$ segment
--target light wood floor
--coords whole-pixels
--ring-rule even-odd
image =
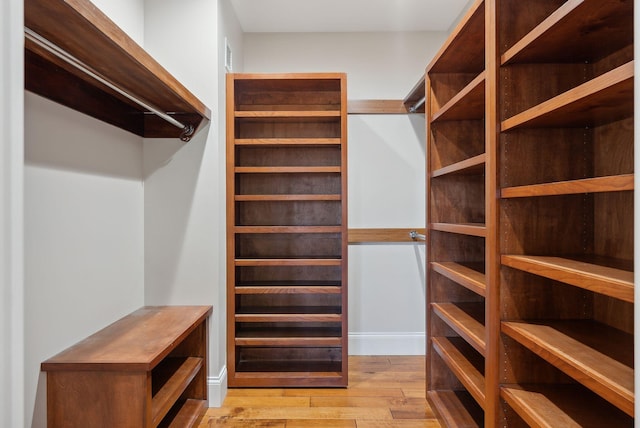
[[[440,428],[439,424],[425,399],[425,358],[420,356],[402,357],[354,356],[349,358],[349,387],[345,389],[230,389],[221,408],[209,408],[198,428],[221,427],[319,427],[323,428],[342,427],[373,428],[391,427],[410,428],[417,427]]]

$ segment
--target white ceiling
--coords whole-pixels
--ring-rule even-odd
[[[447,31],[470,2],[470,0],[231,0],[244,32],[367,32],[390,31]]]

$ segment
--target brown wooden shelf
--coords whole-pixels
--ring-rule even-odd
[[[189,357],[183,361],[171,377],[156,394],[152,397],[152,419],[155,427],[159,424],[177,400],[189,385],[203,365],[202,358]]]
[[[633,336],[599,323],[588,321],[546,321],[528,322],[502,321],[502,331],[547,361],[628,414],[633,416],[634,396],[633,353],[628,350],[633,349]]]
[[[484,224],[476,223],[433,223],[429,225],[432,230],[466,235],[481,237],[486,237],[486,228]]]
[[[430,262],[431,266],[433,270],[479,295],[485,296],[486,286],[486,279],[484,274],[461,264],[454,262]]]
[[[240,267],[241,266],[342,266],[342,260],[337,258],[335,259],[316,259],[312,258],[288,259],[277,259],[235,259],[235,265]]]
[[[447,175],[462,174],[467,174],[472,175],[484,173],[486,160],[486,155],[484,153],[436,170],[431,173],[431,177],[434,178]]]
[[[253,337],[241,337],[237,336],[235,342],[237,346],[279,346],[300,347],[313,346],[311,347],[326,346],[341,346],[343,342],[341,337],[263,337],[259,338]]]
[[[559,281],[592,291],[596,293],[605,295],[629,302],[634,303],[634,273],[630,271],[559,257],[516,255],[502,255],[501,260],[503,265],[541,276]]]
[[[198,426],[198,422],[203,416],[208,406],[208,402],[205,400],[187,399],[181,407],[178,412],[169,425],[165,425],[169,428],[174,428],[193,427]],[[165,427],[163,423],[160,427]]]
[[[251,294],[249,295],[258,294],[340,294],[343,289],[339,286],[277,286],[270,285],[258,286],[250,286],[236,285],[235,292],[237,294]]]
[[[264,313],[262,314],[236,314],[235,317],[236,322],[250,322],[254,323],[269,322],[340,322],[343,316],[339,313],[332,314],[304,313]]]
[[[634,61],[625,64],[512,117],[502,121],[502,132],[520,128],[588,126],[594,126],[615,121],[627,117],[631,117],[633,113],[633,89]]]
[[[614,427],[633,427],[633,418],[620,411],[592,393],[579,386],[573,385],[537,385],[509,385],[501,387],[501,396],[518,415],[531,426],[549,427],[556,426],[571,428],[587,427],[596,428],[609,426]]]
[[[298,110],[287,111],[269,110],[263,111],[235,111],[235,117],[242,118],[304,118],[327,117],[340,117],[341,113],[340,110],[310,110],[306,111]]]
[[[350,228],[348,231],[348,240],[349,244],[353,244],[373,242],[409,242],[422,243],[425,241],[418,240],[411,237],[410,233],[415,231],[419,234],[425,234],[425,228]]]
[[[447,426],[463,428],[478,428],[484,426],[482,409],[480,408],[470,394],[465,391],[431,390],[427,392],[427,399],[436,412],[443,426]],[[480,410],[474,411],[476,407]]]
[[[501,56],[501,63],[540,63],[567,62],[568,59],[577,62],[593,62],[617,50],[624,48],[633,37],[633,28],[632,21],[627,18],[633,14],[633,1],[604,0],[595,2],[578,0],[568,0],[554,12],[516,43]],[[607,22],[607,25],[598,25],[598,31],[593,31],[594,22]],[[606,43],[601,42],[606,39]]]
[[[449,37],[427,67],[427,71],[431,73],[472,72],[480,73],[485,67],[484,47],[485,41],[485,5],[483,0],[476,0]]]
[[[282,173],[341,173],[341,166],[308,167],[293,167],[275,166],[273,167],[235,167],[235,173],[242,173],[265,174]]]
[[[341,313],[343,309],[339,306],[316,305],[300,306],[286,306],[270,305],[268,306],[251,306],[247,307],[243,306],[239,306],[236,312],[237,315],[280,314],[284,315],[295,314],[325,315],[326,314],[332,315]]]
[[[433,348],[443,360],[479,405],[480,407],[484,408],[485,402],[485,382],[484,377],[460,350],[454,344],[449,338],[441,337],[433,337],[432,342]]]
[[[107,81],[126,92],[164,112],[171,112],[175,119],[196,129],[211,116],[210,110],[101,11],[88,0],[65,1],[61,0],[28,0],[24,2],[25,26],[74,57]],[[30,40],[25,40],[25,89],[140,136],[151,138],[158,137],[168,138],[179,137],[182,130],[153,115],[145,114],[146,110],[42,48]]]
[[[623,174],[614,176],[598,177],[560,182],[546,183],[504,188],[501,191],[501,198],[531,197],[575,194],[626,191],[630,191],[634,190],[634,174]]]
[[[265,138],[243,139],[235,139],[235,146],[244,146],[277,147],[281,146],[286,147],[326,146],[338,146],[342,143],[340,138]]]
[[[237,234],[270,234],[301,233],[307,234],[330,233],[341,233],[341,226],[236,226],[233,231]]]
[[[455,96],[451,99],[439,110],[433,113],[431,118],[431,122],[436,123],[440,121],[459,120],[473,120],[482,119],[484,115],[485,87],[485,72],[483,71]]]
[[[250,195],[235,195],[234,199],[239,202],[276,201],[284,201],[282,202],[291,201],[341,201],[341,195],[337,194],[282,194],[260,195],[252,194]]]
[[[430,303],[435,314],[457,333],[478,352],[483,356],[486,349],[484,318],[484,303]]]

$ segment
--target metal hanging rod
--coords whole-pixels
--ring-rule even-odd
[[[423,97],[417,101],[414,105],[410,107],[409,111],[410,113],[414,113],[425,103],[426,97]]]
[[[419,234],[417,231],[413,230],[409,232],[409,234],[410,238],[414,240],[426,240],[426,236],[423,234]]]
[[[33,42],[97,81],[101,83],[123,96],[178,128],[182,129],[179,139],[188,143],[195,131],[192,125],[179,122],[168,114],[135,97],[98,74],[88,66],[61,48],[27,27],[25,27],[24,32],[27,39]]]

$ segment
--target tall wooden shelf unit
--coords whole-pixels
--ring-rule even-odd
[[[227,74],[227,148],[228,354],[229,386],[347,386],[347,266],[346,75],[337,73],[316,74]]]
[[[426,71],[428,140],[427,165],[428,313],[428,398],[443,422],[450,426],[634,426],[633,341],[634,296],[633,249],[634,195],[633,0],[607,0],[491,0],[475,2]]]

